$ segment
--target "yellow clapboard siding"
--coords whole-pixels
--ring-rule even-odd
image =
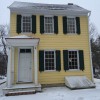
[[[14,83],[18,82],[17,81],[17,79],[18,73],[17,75],[18,67],[18,48],[15,48],[14,59],[15,63],[14,61]]]
[[[91,78],[91,70],[90,65],[91,67],[90,60],[90,56],[89,45],[89,41],[88,24],[88,20],[87,16],[81,16],[80,19],[81,33],[80,35],[74,34],[63,34],[63,27],[62,16],[58,16],[58,32],[60,32],[56,35],[57,34],[53,34],[47,35],[49,34],[42,34],[41,36],[40,31],[40,17],[38,14],[36,17],[36,32],[38,33],[34,34],[30,33],[25,34],[26,35],[36,38],[40,38],[39,47],[38,45],[38,50],[52,49],[56,50],[60,50],[61,52],[61,71],[59,72],[55,71],[51,72],[45,72],[45,71],[40,73],[39,71],[38,74],[39,82],[42,84],[47,84],[60,83],[64,83],[64,77],[66,76],[75,75],[73,76],[78,75],[86,75],[90,80]],[[83,71],[67,71],[65,72],[63,68],[63,50],[67,50],[66,49],[68,50],[69,49],[84,50],[84,60],[85,70]],[[13,36],[20,35],[24,35],[24,32],[23,34],[17,34],[16,31],[16,15],[18,14],[12,13],[11,14],[11,28],[10,35]],[[15,67],[14,75],[15,79],[14,77],[15,84],[17,80],[17,72],[18,68],[17,70],[18,64],[18,50],[16,47],[15,52],[15,65],[14,63]]]

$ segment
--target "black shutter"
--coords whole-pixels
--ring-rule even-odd
[[[64,68],[65,72],[67,70],[69,70],[68,63],[68,50],[63,50],[63,56]]]
[[[61,61],[60,50],[56,50],[56,70],[59,71],[61,70]]]
[[[54,33],[57,34],[58,34],[58,16],[54,16]]]
[[[36,34],[34,33],[36,33],[36,16],[34,15],[32,15],[32,33]]]
[[[40,16],[40,33],[43,34],[44,32],[44,16]]]
[[[44,71],[44,52],[45,51],[41,50],[39,52],[39,71],[41,71],[39,72]]]
[[[16,27],[17,25],[16,30],[16,31],[18,34],[21,33],[21,18],[22,16],[21,15],[17,15],[17,21],[16,19],[17,23],[16,21],[17,24]]]
[[[83,50],[79,50],[79,63],[80,67],[79,65],[80,69],[81,70],[83,71],[84,69],[84,55]]]
[[[80,18],[78,17],[76,17],[76,24],[77,34],[80,34]]]
[[[67,17],[65,15],[63,18],[63,33],[66,34],[67,34]]]

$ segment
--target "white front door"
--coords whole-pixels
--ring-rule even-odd
[[[26,48],[22,49],[20,49],[19,52],[19,62],[18,75],[18,82],[32,82],[32,50],[29,48],[24,49]]]

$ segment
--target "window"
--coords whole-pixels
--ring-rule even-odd
[[[75,18],[67,18],[67,29],[68,33],[76,33],[76,22]]]
[[[54,26],[53,23],[54,25],[54,21],[53,17],[44,17],[44,29],[45,33],[54,33]]]
[[[79,69],[79,64],[78,66],[79,59],[78,61],[79,56],[78,51],[68,51],[68,63],[69,69]]]
[[[44,62],[45,70],[55,70],[55,51],[45,51],[44,54]]]
[[[31,32],[32,21],[31,20],[31,16],[22,16],[22,32]]]
[[[31,49],[20,49],[20,53],[31,53]]]

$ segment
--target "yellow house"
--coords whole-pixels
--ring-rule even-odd
[[[16,89],[36,89],[37,91],[41,90],[41,86],[50,85],[60,85],[65,83],[65,77],[68,76],[85,76],[91,81],[93,81],[93,77],[91,59],[90,45],[89,38],[89,28],[88,21],[90,13],[90,11],[83,8],[77,5],[71,3],[62,5],[58,4],[47,4],[33,3],[19,2],[15,2],[9,6],[10,12],[10,37],[6,38],[8,46],[9,46],[8,58],[8,62],[7,77],[8,78],[7,83],[6,94],[9,90],[12,91],[16,91]]]

